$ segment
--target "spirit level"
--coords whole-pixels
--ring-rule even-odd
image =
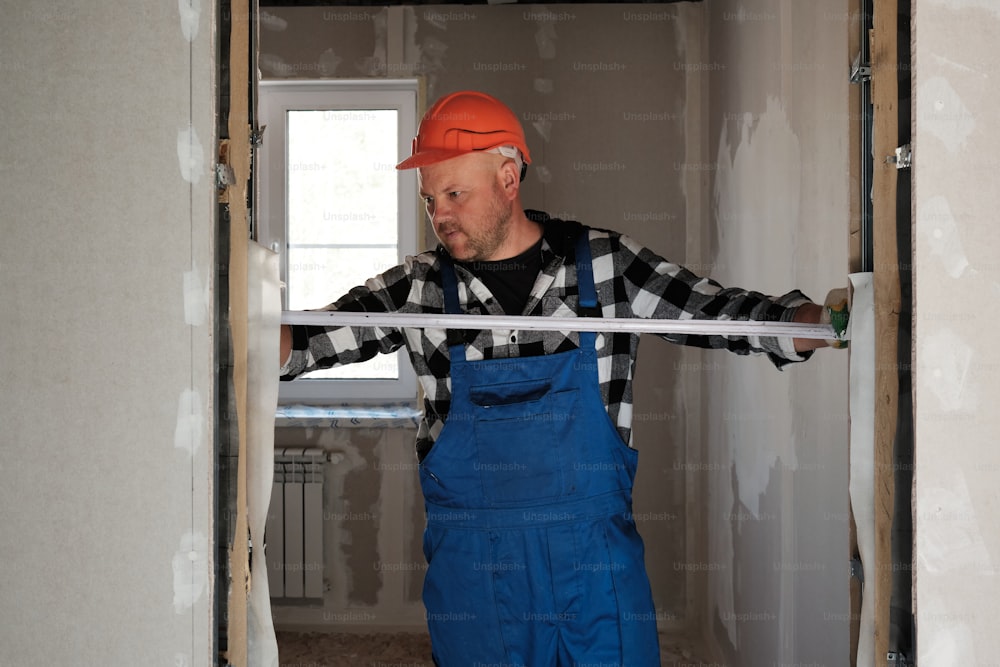
[[[670,333],[694,335],[744,336],[772,336],[817,339],[845,339],[837,335],[831,325],[786,322],[723,320],[612,318],[472,315],[459,314],[399,313],[321,311],[283,311],[281,319],[282,324],[301,324],[332,327],[342,326],[369,327],[501,330],[583,331],[641,333]]]

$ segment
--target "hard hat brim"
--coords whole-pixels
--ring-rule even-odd
[[[479,151],[448,149],[428,149],[415,154],[404,160],[396,165],[396,170],[404,170],[416,168],[420,168]]]

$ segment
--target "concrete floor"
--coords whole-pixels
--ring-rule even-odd
[[[377,667],[390,665],[402,667],[433,667],[430,655],[430,641],[426,633],[374,633],[370,634],[277,632],[280,667],[291,667],[305,665],[312,667]],[[707,652],[703,651],[697,641],[683,635],[661,633],[661,667],[706,667],[719,664],[706,659]]]

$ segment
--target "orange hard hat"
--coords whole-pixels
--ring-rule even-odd
[[[502,146],[514,146],[519,150],[525,164],[531,163],[523,129],[515,114],[504,104],[490,95],[475,91],[458,91],[440,98],[426,113],[420,123],[417,136],[413,140],[411,156],[397,165],[397,169],[419,168],[472,152],[489,150]]]

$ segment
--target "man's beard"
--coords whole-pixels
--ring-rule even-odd
[[[469,233],[463,226],[461,230],[466,237],[465,256],[455,258],[461,261],[485,261],[492,257],[507,239],[509,232],[508,224],[513,212],[513,204],[504,198],[499,186],[494,185],[493,194],[487,214],[488,225],[477,230],[474,235]]]

